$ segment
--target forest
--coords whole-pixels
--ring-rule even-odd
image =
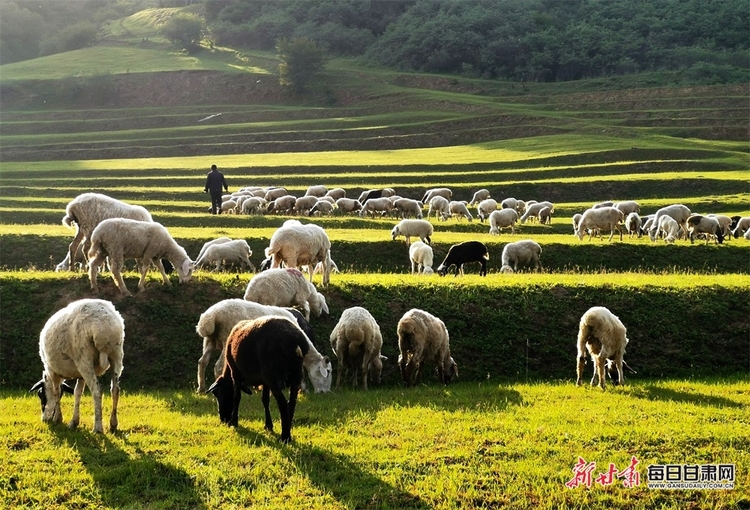
[[[743,0],[372,0],[79,0],[49,3],[43,6],[28,0],[0,0],[3,15],[0,28],[0,64],[8,63],[100,43],[99,29],[106,21],[123,17],[148,7],[189,7],[205,21],[204,38],[212,44],[257,50],[273,50],[281,39],[303,37],[311,39],[330,56],[358,57],[362,63],[388,67],[402,71],[456,74],[471,77],[519,81],[554,82],[654,71],[680,71],[697,84],[735,83],[747,81],[750,14]]]

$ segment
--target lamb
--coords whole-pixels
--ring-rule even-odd
[[[690,209],[681,204],[674,204],[659,209],[656,212],[649,230],[649,236],[651,241],[655,241],[655,235],[658,227],[660,216],[667,215],[673,218],[682,228],[685,233],[687,233],[687,227],[686,223],[691,214]]]
[[[416,200],[405,198],[399,198],[393,202],[393,206],[399,213],[402,218],[411,218],[422,219],[423,216],[422,211],[423,204]]]
[[[380,327],[368,310],[358,306],[345,309],[330,336],[331,347],[338,360],[339,369],[335,388],[340,388],[342,373],[348,369],[352,373],[355,387],[357,383],[357,369],[361,370],[362,385],[364,389],[368,390],[368,374],[376,384],[380,383],[382,368],[382,360],[386,358],[380,354],[383,342]]]
[[[490,194],[489,190],[485,189],[481,189],[476,191],[468,205],[472,206],[477,204],[484,200],[490,198]]]
[[[605,391],[605,365],[607,360],[612,360],[617,368],[617,383],[624,384],[623,368],[625,348],[629,341],[626,335],[626,329],[618,317],[605,307],[596,306],[591,308],[581,317],[577,342],[577,385],[582,386],[586,351],[587,349],[595,366],[595,370],[591,382],[591,386],[595,386],[598,378],[598,386]]]
[[[205,371],[213,351],[219,351],[220,355],[214,367],[214,378],[218,377],[224,365],[224,358],[223,348],[233,327],[242,320],[250,320],[269,315],[284,317],[296,321],[297,325],[305,332],[310,342],[309,349],[303,360],[303,365],[309,377],[315,392],[326,392],[330,390],[332,379],[332,368],[330,360],[318,352],[313,345],[314,333],[310,325],[298,311],[292,308],[287,308],[265,305],[241,299],[227,299],[214,304],[202,313],[196,326],[196,331],[203,339],[203,351],[198,363],[198,392],[203,393],[205,389]]]
[[[445,276],[451,266],[455,266],[454,277],[459,274],[463,275],[463,264],[469,262],[479,262],[481,266],[479,276],[486,276],[487,272],[487,260],[489,260],[489,256],[487,248],[484,244],[478,241],[468,241],[451,246],[446,256],[443,261],[437,269],[437,273],[441,276]]]
[[[324,229],[316,224],[285,224],[272,235],[268,248],[264,251],[266,257],[273,257],[271,267],[279,268],[282,262],[289,268],[293,268],[305,265],[315,266],[318,262],[323,262],[323,274],[322,283],[324,287],[329,284],[330,276],[331,243]],[[310,282],[313,278],[314,273],[310,272]]]
[[[416,266],[416,271],[419,275],[421,269],[422,274],[433,274],[433,252],[432,247],[420,241],[416,241],[409,246],[409,256],[411,264],[411,274],[415,274],[415,268]]]
[[[293,268],[273,268],[255,275],[249,282],[244,295],[244,299],[267,305],[284,306],[297,306],[302,308],[305,319],[309,320],[311,313],[317,317],[329,312],[325,297],[316,291],[314,285],[306,280],[302,272]]]
[[[62,224],[70,229],[75,222],[77,230],[74,238],[70,245],[65,259],[57,265],[55,271],[69,270],[72,266],[79,248],[83,242],[83,250],[84,254],[88,251],[91,235],[98,224],[105,219],[116,218],[126,218],[143,221],[152,221],[151,215],[145,208],[123,202],[102,194],[94,193],[85,193],[78,196],[66,205],[66,213],[62,220]]]
[[[447,220],[450,216],[450,204],[449,200],[444,197],[440,195],[438,195],[431,198],[429,202],[429,207],[427,215],[428,218],[434,213],[437,219]]]
[[[467,207],[467,203],[464,201],[451,201],[449,204],[449,210],[451,215],[455,217],[465,217],[470,223],[473,219],[473,217],[470,213]]]
[[[657,237],[660,233],[664,233],[664,239],[666,243],[674,243],[680,234],[680,227],[678,223],[670,216],[665,215],[660,217],[659,221],[659,225],[657,227]]]
[[[315,205],[311,208],[308,214],[309,216],[320,215],[332,215],[334,211],[334,205],[328,201],[322,199],[317,201]]]
[[[619,232],[621,242],[623,236],[622,231],[618,226],[620,222],[624,221],[623,213],[619,210],[613,207],[606,206],[595,209],[589,209],[583,213],[577,232],[578,237],[582,240],[587,230],[589,231],[589,242],[596,231],[607,230],[611,232],[609,239],[611,242],[615,229]]]
[[[497,202],[493,199],[486,199],[479,203],[477,207],[477,214],[482,222],[487,218],[488,218],[491,213],[497,209]]]
[[[61,399],[63,379],[77,379],[73,415],[68,427],[74,429],[78,427],[80,399],[86,384],[92,393],[94,409],[94,433],[102,433],[102,391],[97,378],[111,367],[112,379],[111,385],[112,411],[110,417],[110,431],[115,432],[118,426],[117,409],[119,397],[119,381],[123,368],[124,321],[111,302],[98,299],[83,299],[73,302],[50,317],[40,333],[40,356],[44,366],[42,378],[29,391],[38,391],[42,409],[42,422],[62,423]]]
[[[340,198],[336,201],[336,205],[339,211],[343,213],[351,213],[362,210],[362,206],[359,201],[355,199],[344,198]]]
[[[211,245],[207,248],[203,254],[195,263],[195,267],[199,267],[204,264],[210,264],[215,263],[215,270],[219,272],[222,264],[239,263],[241,267],[246,266],[254,272],[257,270],[249,258],[253,254],[246,240],[239,239]]]
[[[342,188],[338,187],[340,188],[335,188],[327,191],[326,195],[324,195],[332,198],[334,202],[339,199],[341,198],[345,198],[346,196],[346,191]]]
[[[444,197],[448,202],[452,196],[452,191],[448,188],[433,188],[426,191],[421,201],[423,203],[429,203],[432,198],[436,196],[440,196]]]
[[[404,383],[407,387],[419,384],[425,363],[434,362],[437,366],[437,370],[440,381],[446,385],[458,374],[457,365],[450,354],[449,337],[448,331],[444,323],[440,319],[425,311],[414,308],[405,313],[399,321],[397,327],[399,354],[398,363]]]
[[[327,186],[322,185],[315,185],[308,187],[305,196],[324,197],[328,192]]]
[[[637,212],[632,212],[627,215],[625,222],[625,227],[631,239],[635,234],[639,239],[642,235],[641,230],[641,218]]]
[[[418,237],[424,242],[431,245],[431,237],[433,233],[433,226],[429,221],[420,219],[403,219],[391,230],[392,239],[396,240],[397,236],[404,235],[406,243],[409,246],[411,237]]]
[[[634,201],[622,201],[624,202],[619,202],[614,205],[617,209],[621,211],[625,217],[632,213],[640,213],[640,207],[638,203]]]
[[[536,242],[532,240],[523,240],[507,244],[503,249],[501,257],[502,264],[500,272],[507,273],[517,272],[521,267],[533,266],[534,270],[541,270],[540,256],[542,252],[541,246]]]
[[[500,235],[502,228],[510,228],[513,235],[515,232],[514,225],[518,218],[518,214],[515,209],[508,208],[504,209],[492,211],[489,217],[490,228],[489,233],[492,235]]]
[[[282,430],[280,440],[284,443],[291,442],[291,428],[296,405],[297,396],[302,384],[302,376],[303,358],[309,349],[307,337],[293,321],[286,318],[270,316],[238,323],[228,337],[225,351],[226,359],[222,375],[217,379],[207,391],[213,394],[217,399],[220,422],[233,426],[238,426],[238,412],[242,392],[251,393],[252,386],[262,386],[262,400],[265,412],[265,430],[273,431],[273,425],[269,408],[270,394],[276,399],[281,417]],[[288,403],[282,391],[285,386],[290,386],[290,394]]]
[[[152,261],[159,270],[165,284],[171,285],[160,259],[165,258],[171,262],[177,270],[180,283],[187,283],[192,278],[193,264],[186,252],[171,236],[161,224],[154,222],[146,222],[121,218],[103,220],[94,230],[91,239],[92,244],[88,253],[89,263],[89,277],[92,291],[98,292],[96,279],[99,268],[108,256],[113,278],[122,295],[131,296],[120,274],[126,258],[133,258],[139,261],[141,277],[138,284],[139,291],[145,291],[145,276]]]
[[[221,213],[234,214],[238,209],[237,205],[237,201],[231,199],[222,202],[221,207]]]
[[[550,202],[544,201],[542,202],[536,202],[531,205],[526,207],[525,213],[521,216],[520,221],[523,225],[528,218],[536,218],[539,214],[545,207],[550,209],[550,215],[554,210],[554,205]]]
[[[706,243],[707,245],[711,236],[715,237],[717,243],[722,244],[724,240],[723,230],[717,218],[713,217],[698,215],[692,215],[687,220],[687,230],[691,244],[693,244],[695,236],[699,234],[707,234],[706,239]]]
[[[371,198],[363,203],[360,215],[362,217],[369,213],[374,217],[376,213],[383,215],[391,212],[393,208],[391,201],[386,197],[382,197],[380,198]]]
[[[737,222],[735,227],[732,232],[732,236],[735,238],[742,236],[746,232],[750,231],[750,217],[741,217]]]

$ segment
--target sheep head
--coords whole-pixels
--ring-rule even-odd
[[[326,355],[307,367],[307,372],[314,389],[315,393],[322,393],[329,392],[332,384],[332,364],[330,360]]]
[[[45,420],[45,409],[47,406],[48,401],[47,390],[48,382],[51,387],[51,382],[46,374],[43,374],[43,378],[33,385],[29,392],[33,392],[36,391],[41,403],[42,420],[57,422],[62,421],[61,408],[60,410],[59,401],[56,402],[54,408],[49,410]],[[74,388],[72,387],[64,381],[61,383],[61,395],[66,392],[74,395]]]
[[[234,406],[234,384],[230,379],[220,376],[206,391],[206,393],[212,393],[215,397],[217,401],[219,417],[221,422],[230,425],[237,426],[236,415],[233,422]]]

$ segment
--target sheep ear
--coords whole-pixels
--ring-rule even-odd
[[[330,360],[326,355],[323,360],[325,364],[326,369],[329,371],[333,370],[332,369],[332,364]]]
[[[215,394],[217,389],[218,389],[218,381],[217,379],[204,393],[206,394],[211,393]]]
[[[38,390],[44,387],[44,379],[42,379],[33,385],[29,391],[29,392],[33,392]]]
[[[385,356],[383,355],[381,355],[379,356],[382,361],[386,361],[388,358]]]
[[[191,259],[185,259],[183,262],[182,266],[182,270],[184,275],[190,274],[192,261],[189,260]]]
[[[74,387],[65,382],[64,381],[61,385],[61,388],[63,392],[66,392],[70,394],[74,394]]]

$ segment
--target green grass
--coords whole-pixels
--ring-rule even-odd
[[[470,508],[482,507],[535,508],[607,507],[612,508],[694,507],[739,508],[748,505],[750,432],[745,409],[750,403],[750,387],[745,380],[687,380],[635,381],[607,392],[576,386],[569,382],[502,385],[491,380],[440,387],[374,389],[366,393],[343,389],[327,395],[304,395],[298,405],[291,446],[279,445],[277,409],[273,408],[276,435],[262,429],[262,407],[257,395],[242,398],[239,428],[220,426],[212,399],[184,391],[124,392],[119,403],[120,432],[101,436],[91,435],[91,404],[88,394],[83,398],[81,430],[69,431],[64,425],[49,427],[40,423],[37,397],[10,391],[0,393],[0,431],[7,457],[0,467],[0,502],[8,507],[31,506],[50,508],[133,508],[145,506],[164,508],[215,508],[261,506],[272,508]],[[737,489],[666,491],[647,488],[647,465],[735,463]],[[579,456],[596,464],[595,476],[612,463],[621,471],[636,457],[642,484],[628,489],[619,482],[609,487],[565,488]],[[64,417],[70,417],[71,401],[67,396],[63,405]],[[108,415],[110,400],[105,397],[103,414]]]

